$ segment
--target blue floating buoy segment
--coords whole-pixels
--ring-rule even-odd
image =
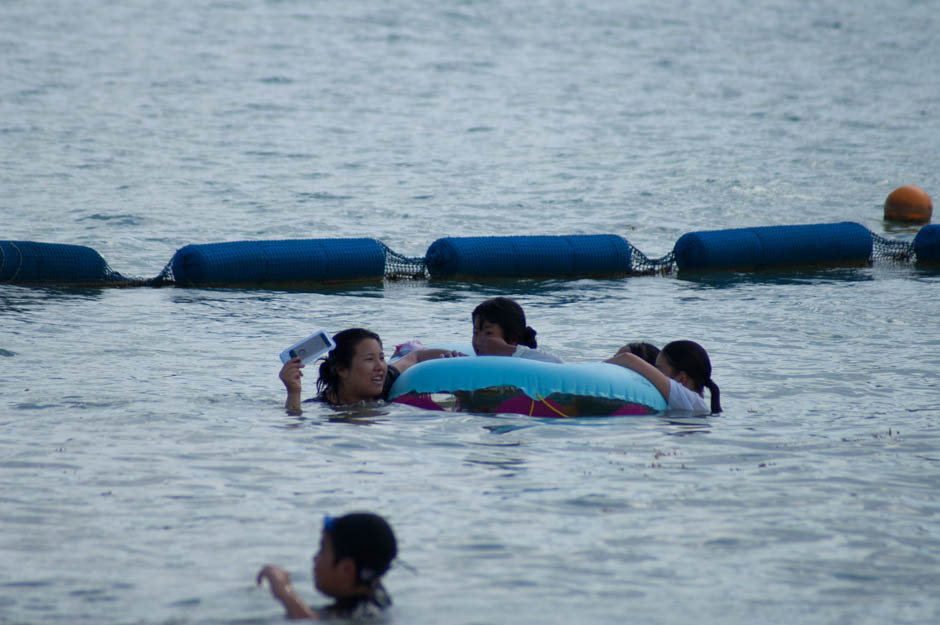
[[[115,274],[97,251],[86,246],[26,241],[0,241],[0,283],[39,285],[93,285],[110,283],[121,278]]]
[[[488,278],[511,277],[559,277],[613,275],[623,275],[631,272],[632,247],[624,238],[616,235],[602,234],[598,235],[453,237],[438,239],[431,244],[426,253],[425,262],[431,278],[483,277]]]
[[[174,282],[179,285],[192,286],[282,285],[298,285],[319,282],[383,279],[385,270],[385,249],[378,240],[367,238],[346,239],[312,239],[245,241],[187,245],[177,250],[170,262]]]
[[[831,224],[798,225],[759,227],[686,233],[676,243],[673,250],[678,270],[739,270],[744,271],[793,266],[827,265],[832,266],[865,265],[871,262],[873,243],[871,232],[861,225],[851,221]]]
[[[914,239],[913,244],[916,259],[918,263],[925,263],[940,264],[940,225],[935,224],[926,226],[920,230]]]
[[[610,363],[595,362],[560,364],[500,356],[471,356],[465,357],[429,360],[406,369],[392,384],[389,400],[427,409],[482,413],[509,413],[543,417],[642,415],[665,411],[667,407],[665,400],[653,384],[636,372]]]

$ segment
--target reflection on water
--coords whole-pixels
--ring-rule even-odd
[[[0,315],[11,313],[22,313],[34,308],[47,307],[52,307],[73,301],[99,301],[108,289],[92,288],[42,287],[26,287],[7,285],[0,285]]]
[[[677,273],[676,280],[703,288],[714,289],[734,288],[741,286],[770,286],[803,285],[808,286],[846,282],[862,282],[874,279],[874,269],[867,267],[832,267],[780,269],[745,272],[707,272],[681,271]],[[902,271],[911,272],[909,264]]]

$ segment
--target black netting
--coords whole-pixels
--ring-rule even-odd
[[[169,286],[175,284],[175,280],[172,269],[172,262],[168,262],[161,272],[153,278],[145,280],[143,286],[159,287],[164,286]]]
[[[414,279],[422,280],[428,277],[426,261],[424,257],[408,257],[394,251],[385,244],[379,241],[380,245],[385,249],[385,278],[391,280]]]
[[[914,257],[914,246],[912,242],[899,241],[887,239],[872,232],[873,246],[873,260],[878,261],[911,262]]]
[[[630,246],[632,251],[631,262],[632,273],[640,275],[658,274],[665,274],[669,273],[673,270],[675,263],[675,255],[672,251],[660,258],[656,259],[650,259],[631,243]]]

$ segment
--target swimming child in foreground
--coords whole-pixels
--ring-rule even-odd
[[[313,581],[316,589],[335,600],[334,604],[315,610],[308,606],[300,597],[292,585],[289,574],[281,566],[265,565],[257,575],[257,585],[267,578],[273,596],[284,605],[288,618],[304,618],[316,620],[333,617],[356,618],[374,615],[390,605],[391,601],[380,580],[397,554],[397,543],[392,529],[382,517],[371,513],[351,513],[338,518],[325,517],[319,548],[313,559]]]
[[[527,325],[525,315],[521,306],[513,300],[503,297],[496,297],[485,301],[476,307],[472,313],[473,333],[472,345],[477,355],[496,355],[517,357],[561,364],[562,360],[550,353],[537,348],[536,331]]]
[[[457,352],[441,349],[422,349],[411,352],[391,365],[386,364],[382,343],[378,334],[362,328],[350,328],[333,335],[335,346],[321,362],[317,384],[318,396],[314,399],[334,405],[346,405],[368,401],[387,400],[391,385],[400,374],[415,363],[430,359],[455,356]],[[293,358],[283,365],[278,375],[287,389],[286,410],[291,413],[299,413],[301,404],[303,365],[299,358]]]
[[[632,352],[628,346],[624,346],[616,355],[606,361],[629,368],[646,377],[659,391],[667,401],[668,409],[700,412],[709,412],[704,400],[704,388],[709,388],[712,414],[721,412],[719,387],[711,380],[711,364],[706,350],[693,341],[683,340],[671,342],[664,347],[656,357],[654,366]]]

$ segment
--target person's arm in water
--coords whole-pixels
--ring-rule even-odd
[[[290,360],[282,366],[279,377],[284,384],[287,390],[287,398],[285,404],[285,408],[290,414],[301,413],[301,400],[302,384],[301,379],[304,373],[300,370],[304,367],[299,357]]]
[[[628,351],[622,349],[615,356],[605,361],[606,362],[616,364],[632,370],[642,375],[650,381],[657,389],[668,403],[670,392],[670,379],[658,369],[641,358]]]
[[[257,584],[261,585],[264,578],[268,580],[272,594],[276,598],[284,605],[288,618],[296,619],[303,618],[319,620],[319,614],[309,607],[298,595],[292,585],[288,573],[280,567],[272,565],[267,565],[258,573]]]

